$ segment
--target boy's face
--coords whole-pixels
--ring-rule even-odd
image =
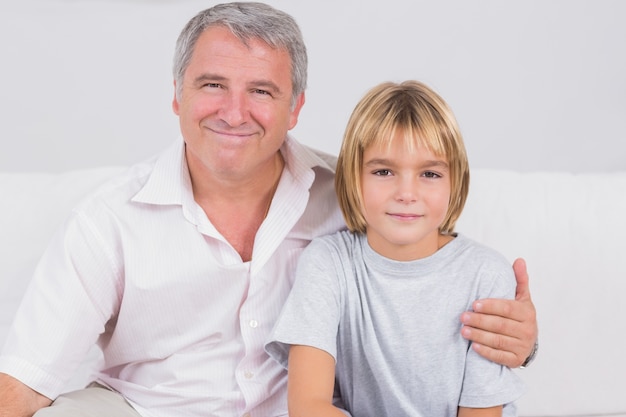
[[[400,132],[391,145],[371,146],[364,150],[361,180],[363,199],[363,212],[367,225],[367,236],[370,246],[378,253],[388,258],[403,261],[423,258],[433,254],[448,239],[439,235],[438,228],[443,222],[447,213],[450,199],[451,187],[449,169],[446,159],[435,155],[424,147],[419,146],[409,150]]]

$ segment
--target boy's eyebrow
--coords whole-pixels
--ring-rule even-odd
[[[364,165],[368,166],[373,165],[388,165],[392,164],[392,161],[389,160],[384,158],[374,158],[367,161],[364,161]]]
[[[427,160],[420,164],[420,168],[436,167],[445,168],[445,169],[449,168],[449,164],[443,160]],[[393,161],[385,158],[374,158],[364,162],[365,167],[366,166],[385,165],[390,166],[388,165],[393,165]]]
[[[424,162],[421,166],[424,167],[439,167],[448,169],[449,165],[446,161],[440,160],[429,160]]]

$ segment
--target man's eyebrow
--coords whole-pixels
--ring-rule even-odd
[[[258,80],[251,80],[248,84],[251,88],[269,90],[275,93],[282,93],[280,87],[275,83],[269,80],[260,79]],[[205,73],[200,75],[194,79],[194,85],[201,85],[208,82],[214,82],[218,83],[222,82],[227,81],[227,77],[216,74],[209,73]]]
[[[222,76],[215,74],[207,73],[203,73],[195,78],[194,80],[194,84],[196,85],[200,85],[207,82],[218,82],[226,80],[226,78]]]
[[[249,85],[255,88],[267,90],[269,90],[275,93],[280,93],[282,92],[279,86],[273,82],[269,80],[257,80],[250,82]]]

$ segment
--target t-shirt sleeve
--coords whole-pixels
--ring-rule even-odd
[[[523,382],[510,368],[495,363],[484,358],[474,351],[470,346],[467,354],[463,387],[458,406],[479,408],[504,404],[503,416],[515,415],[515,407],[513,402],[523,394],[524,388]],[[516,281],[512,268],[505,259],[497,256],[483,261],[479,270],[480,280],[478,294],[480,298],[501,298],[510,299],[514,298]]]
[[[288,353],[291,345],[307,345],[326,351],[336,359],[336,339],[339,320],[340,302],[340,293],[337,263],[333,261],[334,256],[330,245],[316,238],[303,252],[298,263],[294,285],[277,321],[265,347],[265,351],[287,369]]]

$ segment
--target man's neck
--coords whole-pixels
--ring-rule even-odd
[[[259,175],[246,177],[240,181],[226,181],[208,176],[204,177],[202,183],[194,182],[192,173],[192,181],[195,201],[200,205],[211,222],[214,226],[239,254],[244,262],[251,260],[256,233],[267,215],[284,167],[284,161],[281,154],[277,153],[272,162],[272,168],[264,169]]]

